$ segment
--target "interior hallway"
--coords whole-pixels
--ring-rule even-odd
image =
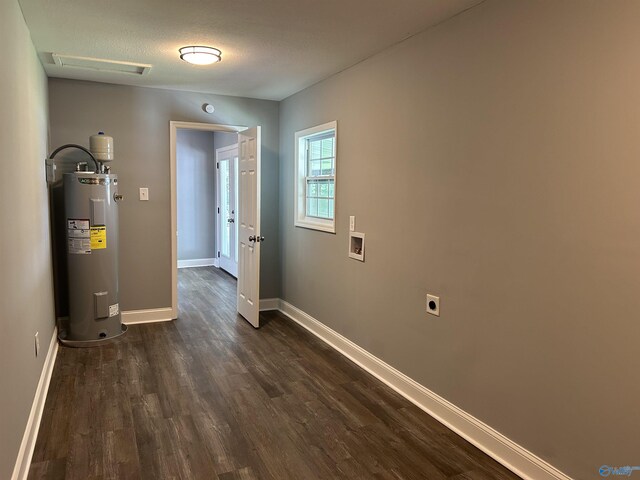
[[[179,320],[172,322],[132,326],[122,340],[105,346],[88,349],[60,348],[55,367],[28,479],[275,479],[399,479],[460,480],[517,479],[513,474],[295,324],[272,311],[262,315],[263,326],[257,331],[235,313],[236,280],[214,267],[180,269],[179,274]]]

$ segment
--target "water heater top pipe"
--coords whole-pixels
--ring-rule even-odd
[[[95,165],[95,169],[94,173],[100,173],[100,170],[98,162],[95,158],[93,154],[86,148],[76,144],[66,144],[54,150],[49,156],[50,159],[52,159],[61,151],[65,149],[71,148],[75,148],[84,151],[91,158]]]

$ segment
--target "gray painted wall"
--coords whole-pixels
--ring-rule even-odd
[[[5,48],[0,76],[0,157],[3,173],[0,177],[0,217],[4,226],[0,231],[0,302],[2,309],[0,320],[2,332],[0,336],[0,399],[0,478],[7,479],[11,477],[49,345],[54,331],[54,315],[47,187],[45,182],[44,161],[47,155],[47,80],[34,49],[17,1],[1,1],[0,6],[0,42]],[[40,337],[41,351],[36,359],[34,352],[34,336],[37,331]]]
[[[215,148],[221,148],[235,144],[237,144],[237,134],[225,132],[214,132],[214,136]]]
[[[636,380],[640,339],[640,161],[640,60],[638,60],[640,2],[516,2],[504,0],[487,2],[283,101],[280,109],[282,296],[288,301],[575,478],[596,478],[599,465],[637,465],[640,385]],[[332,120],[338,120],[337,235],[293,227],[293,132]],[[356,230],[366,233],[366,263],[347,259],[348,215],[356,215]],[[441,296],[441,317],[428,316],[424,311],[426,292]]]
[[[115,159],[112,170],[120,176],[120,191],[126,197],[120,208],[121,236],[120,291],[122,310],[131,310],[168,307],[171,303],[170,195],[169,160],[169,121],[186,121],[263,127],[262,146],[262,231],[267,240],[262,251],[261,274],[261,296],[265,298],[279,296],[278,203],[279,176],[278,153],[279,106],[277,102],[185,92],[78,81],[51,78],[49,82],[51,145],[56,146],[70,142],[87,145],[89,136],[100,129],[114,137]],[[149,187],[150,201],[142,202],[138,200],[138,187]],[[200,109],[205,102],[216,107],[215,115],[207,114]]]
[[[215,157],[214,132],[178,129],[177,134],[176,157],[177,179],[177,194],[178,260],[188,260],[214,258],[216,254],[216,168]]]

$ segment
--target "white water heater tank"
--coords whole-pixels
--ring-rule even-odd
[[[113,160],[114,151],[113,148],[113,137],[105,135],[102,131],[97,134],[90,136],[90,150],[94,157],[100,162],[109,162]]]

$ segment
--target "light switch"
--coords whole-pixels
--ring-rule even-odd
[[[350,226],[349,228],[351,232],[355,231],[355,216],[350,216]]]
[[[142,201],[148,201],[149,199],[149,191],[147,187],[141,187],[139,190],[139,199]]]

